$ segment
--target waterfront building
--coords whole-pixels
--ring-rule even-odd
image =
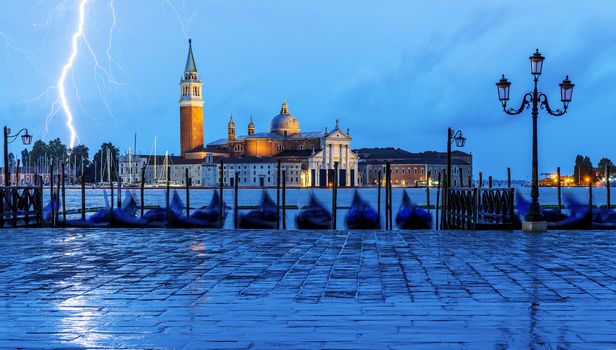
[[[223,186],[233,187],[235,183],[235,174],[238,173],[238,187],[274,187],[277,183],[277,177],[278,158],[274,157],[230,157],[223,160]],[[306,187],[309,185],[306,181],[306,173],[301,160],[285,159],[281,161],[281,177],[284,173],[287,187]],[[220,180],[220,162],[213,160],[202,164],[203,186],[208,186],[212,187],[219,186]]]
[[[360,186],[377,186],[380,173],[383,186],[385,175],[385,169],[387,161],[391,164],[392,178],[392,187],[412,187],[438,184],[438,174],[446,174],[447,160],[447,154],[443,152],[435,152],[431,151],[418,153],[413,153],[397,148],[366,148],[355,150],[359,157]],[[468,185],[469,177],[472,182],[472,154],[454,150],[452,154],[452,186]]]
[[[123,155],[118,158],[118,175],[124,186],[136,186],[140,184],[142,168],[144,171],[144,180],[147,185],[162,186],[166,185],[167,179],[167,166],[169,169],[169,181],[171,185],[177,186],[186,184],[186,170],[188,170],[189,177],[193,186],[202,186],[202,166],[203,160],[199,159],[187,159],[179,156],[143,155],[134,155]]]

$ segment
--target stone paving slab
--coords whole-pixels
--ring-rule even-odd
[[[0,230],[0,348],[73,348],[282,349],[469,349],[486,348],[585,349],[616,348],[616,242],[611,232],[553,232],[533,236],[518,232],[427,232],[381,231],[350,232],[149,230],[45,229]]]

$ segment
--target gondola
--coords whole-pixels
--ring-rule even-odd
[[[611,209],[605,208],[592,209],[592,229],[611,230],[616,230],[616,211]]]
[[[406,190],[404,190],[401,206],[396,216],[396,223],[397,227],[404,230],[415,229],[431,229],[432,225],[432,215],[423,209],[418,207],[415,203],[412,202]]]
[[[136,203],[132,194],[129,198],[127,193],[126,206],[135,210],[124,210],[120,211],[116,208],[113,212],[112,222],[114,227],[143,228],[147,228],[164,227],[168,225],[167,218],[167,208],[156,208],[148,210],[141,218],[136,215],[137,209]],[[183,204],[176,191],[174,191],[169,204],[169,216],[174,215],[181,212],[183,208]]]
[[[332,215],[327,209],[316,197],[314,193],[311,193],[308,205],[301,208],[296,217],[296,225],[298,229],[330,229],[332,224]]]
[[[569,215],[562,213],[555,209],[542,209],[541,212],[543,220],[547,221],[548,229],[565,230],[577,230],[590,229],[592,226],[592,214],[588,206],[580,203],[570,196],[565,196],[565,199],[568,205]],[[520,218],[524,218],[529,208],[529,202],[520,195],[518,195],[518,214]]]
[[[551,229],[574,230],[579,230],[590,229],[592,226],[592,212],[588,205],[580,203],[570,196],[565,196],[565,201],[567,202],[570,213],[565,219],[555,222],[548,222],[548,228]]]
[[[262,198],[259,207],[245,214],[240,214],[238,222],[239,228],[246,229],[275,229],[277,222],[277,215],[276,204],[270,197],[266,191],[263,191]]]
[[[169,218],[169,226],[180,228],[220,228],[223,226],[227,213],[226,206],[222,203],[223,212],[222,213],[222,219],[220,210],[221,202],[218,192],[214,191],[212,198],[208,206],[202,208],[195,211],[188,216],[183,215],[178,211],[171,211]]]
[[[356,230],[369,229],[380,229],[380,218],[376,211],[366,202],[362,199],[357,190],[356,189],[352,203],[345,217],[346,225],[348,229]]]
[[[541,214],[544,220],[548,222],[548,223],[553,222],[558,222],[567,219],[567,215],[556,209],[552,209],[542,208],[541,210]],[[516,204],[519,215],[522,219],[525,216],[529,209],[530,203],[527,199],[523,197],[520,193],[516,191]]]
[[[136,202],[131,192],[126,190],[126,195],[123,203],[121,208],[116,208],[111,211],[111,224],[113,227],[132,228],[138,228],[147,227],[151,225],[141,218],[136,215],[138,207]]]
[[[107,195],[107,193],[104,189],[103,194],[104,192],[105,207],[98,210],[84,220],[85,219],[74,219],[56,223],[58,226],[63,227],[91,228],[100,228],[111,227],[111,210],[109,205],[109,201]]]

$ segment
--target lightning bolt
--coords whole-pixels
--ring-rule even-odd
[[[70,133],[70,148],[74,148],[77,137],[77,134],[73,122],[74,117],[66,95],[65,85],[67,76],[72,69],[78,53],[78,45],[79,41],[84,35],[85,13],[85,8],[89,0],[81,0],[79,7],[79,19],[77,31],[72,35],[72,51],[66,63],[63,67],[60,77],[57,84],[60,102],[66,116],[66,125]]]
[[[75,64],[78,57],[83,54],[90,55],[93,61],[94,81],[100,100],[110,116],[115,117],[111,107],[107,101],[108,91],[112,91],[123,96],[129,106],[130,100],[125,88],[129,88],[132,93],[139,95],[129,84],[122,83],[114,74],[114,67],[126,74],[125,70],[112,55],[114,32],[120,33],[120,23],[115,6],[115,0],[75,0],[78,4],[78,21],[75,29],[71,36],[70,52],[54,84],[48,87],[39,95],[31,99],[22,101],[27,106],[22,111],[22,115],[28,114],[35,102],[44,101],[49,107],[41,132],[44,139],[48,135],[50,124],[58,113],[64,114],[66,127],[70,135],[70,145],[72,149],[79,140],[75,124],[75,113],[71,103],[72,98],[83,115],[98,123],[92,115],[86,111],[82,103],[80,91],[75,80]],[[10,59],[10,50],[26,57],[38,72],[45,76],[49,76],[48,72],[44,72],[43,66],[37,57],[39,52],[46,44],[51,25],[56,21],[58,14],[66,10],[71,1],[65,0],[59,0],[54,8],[48,11],[47,16],[43,23],[34,24],[35,28],[44,30],[41,46],[32,51],[25,50],[17,45],[7,33],[0,31],[0,43],[4,42],[6,53],[5,60],[8,68],[12,70],[15,80],[18,81],[18,75]],[[107,46],[101,53],[105,60],[101,60],[88,39],[86,31],[87,9],[96,2],[106,2],[111,15],[111,22],[108,33]],[[176,18],[180,25],[182,34],[187,38],[186,28],[190,25],[193,17],[185,18],[187,13],[184,0],[180,2],[181,8],[176,7],[171,0],[161,0],[162,7],[168,10]],[[36,8],[44,4],[48,0],[38,0],[30,9]],[[136,33],[124,28],[132,35],[139,37]]]

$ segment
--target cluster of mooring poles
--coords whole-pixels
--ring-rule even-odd
[[[52,212],[50,216],[49,224],[54,228],[60,221],[65,222],[67,217],[65,184],[66,180],[64,162],[60,167],[60,174],[54,174],[54,165],[49,165],[49,195]],[[433,207],[430,202],[430,181],[432,174],[428,171],[427,182],[425,186],[426,196],[426,208],[430,210],[435,209],[435,229],[448,229],[444,213],[448,208],[448,193],[451,188],[448,184],[448,174],[437,173],[436,202]],[[386,162],[383,175],[379,170],[377,189],[377,214],[381,219],[382,205],[382,191],[384,186],[384,214],[385,220],[384,229],[393,230],[392,171],[390,162]],[[34,219],[36,225],[43,225],[43,177],[35,173],[34,178],[35,186],[25,187],[15,187],[29,190],[30,201],[34,211],[25,211],[26,224],[30,224],[30,220]],[[287,229],[286,214],[286,172],[282,168],[280,159],[277,164],[276,185],[276,203],[277,229]],[[338,206],[338,164],[335,162],[331,196],[332,220],[331,229],[337,229],[337,210],[347,208]],[[239,172],[235,172],[233,187],[233,211],[234,215],[233,227],[238,229]],[[110,209],[122,206],[121,198],[122,185],[120,180],[117,184],[117,203],[114,183],[110,182]],[[87,217],[85,179],[82,175],[80,183],[81,205],[79,212],[83,221]],[[190,216],[190,190],[192,186],[192,179],[189,175],[189,170],[185,169],[185,188],[186,216]],[[557,203],[558,212],[562,209],[561,170],[559,166],[556,171]],[[224,169],[224,160],[220,160],[220,182],[219,180],[220,212],[223,213]],[[4,227],[7,210],[7,192],[10,187],[4,187],[0,208],[2,214],[0,227]],[[611,184],[609,180],[611,173],[609,165],[605,168],[607,208],[611,208]],[[145,168],[141,168],[140,198],[140,212],[143,217],[144,211]],[[171,167],[167,167],[167,177],[165,199],[166,208],[169,208],[171,185],[170,178]],[[593,205],[593,182],[588,180],[588,205],[592,209]],[[479,172],[476,188],[480,189],[484,188],[483,172]],[[17,220],[17,207],[13,205],[10,209],[15,227]],[[507,188],[512,188],[511,175],[511,169],[507,167]],[[494,185],[492,176],[488,176],[488,189],[493,189]],[[469,175],[468,182],[468,188],[475,188]],[[221,214],[220,220],[221,228],[223,223]],[[15,171],[19,174],[19,166]]]

